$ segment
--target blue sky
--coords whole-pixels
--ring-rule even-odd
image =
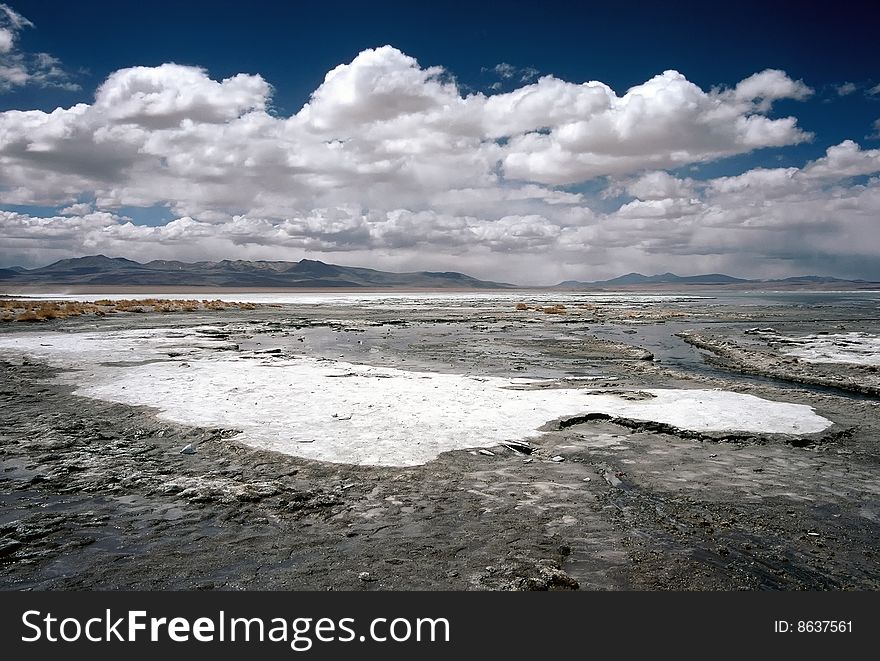
[[[0,142],[0,160],[20,177],[0,175],[0,209],[17,215],[0,228],[9,241],[0,252],[1,265],[31,265],[100,248],[131,256],[202,258],[317,258],[389,268],[408,268],[420,263],[507,278],[527,263],[538,280],[602,277],[632,270],[737,271],[736,275],[793,275],[808,268],[836,275],[880,278],[880,271],[865,242],[873,210],[880,113],[880,69],[875,36],[878,14],[865,3],[829,3],[807,10],[798,2],[737,3],[736,9],[704,2],[676,2],[627,7],[581,2],[534,3],[290,2],[95,2],[59,3],[7,0],[5,6],[26,22],[4,24],[14,39],[5,56],[0,33],[0,67],[23,66],[28,80],[0,87],[0,118],[6,118],[7,143]],[[388,45],[417,64],[389,56],[380,66],[386,80],[435,66],[443,69],[405,84],[453,83],[458,99],[514,95],[548,76],[572,86],[597,80],[619,97],[670,69],[704,93],[695,104],[729,103],[738,84],[769,68],[786,76],[750,100],[740,94],[731,124],[753,115],[771,121],[794,117],[797,129],[758,139],[742,135],[729,145],[707,137],[677,146],[672,138],[649,149],[621,137],[610,157],[599,133],[578,138],[579,150],[548,164],[558,145],[535,142],[542,127],[523,124],[508,136],[520,151],[487,155],[486,143],[499,140],[491,130],[476,138],[469,130],[439,139],[438,145],[474,137],[478,142],[444,157],[454,171],[473,166],[483,197],[471,206],[450,200],[464,185],[453,177],[426,173],[432,159],[423,136],[439,122],[419,105],[425,123],[400,114],[377,122],[372,114],[378,96],[354,99],[364,106],[324,132],[323,145],[336,141],[359,159],[346,178],[328,174],[325,154],[297,161],[298,137],[283,155],[260,153],[236,162],[238,168],[259,162],[245,195],[226,194],[237,185],[218,164],[215,174],[181,184],[194,160],[174,164],[178,151],[137,162],[129,153],[136,121],[94,112],[83,126],[65,118],[66,137],[52,131],[52,145],[35,136],[40,132],[8,111],[51,111],[83,104],[97,110],[96,92],[117,72],[172,63],[202,71],[206,85],[245,73],[270,87],[247,90],[257,100],[221,110],[186,139],[165,125],[137,129],[148,151],[172,144],[178,150],[217,130],[194,154],[244,153],[248,146],[223,142],[248,113],[263,113],[266,132],[281,131],[283,120],[298,116],[333,68],[343,65],[357,69],[361,52]],[[131,128],[119,150],[88,152],[70,136],[86,127],[101,136]],[[549,143],[592,115],[556,117],[547,105]],[[664,198],[638,181],[656,171],[675,180],[676,197]],[[414,172],[376,194],[376,165],[402,173],[423,157]],[[762,171],[787,169],[797,186],[769,191]],[[775,225],[736,214],[745,206],[766,208]],[[670,128],[684,136],[705,126],[704,114]],[[162,86],[202,84],[165,71]],[[282,181],[263,168],[282,159],[289,170]],[[719,178],[744,177],[734,199]],[[646,122],[668,111],[662,94],[656,110],[645,109]],[[122,229],[127,225],[172,228],[163,234]],[[422,142],[408,145],[390,159],[389,146],[411,138]],[[803,209],[822,203],[823,214],[804,220]],[[47,190],[29,192],[27,182],[45,178]],[[327,101],[330,115],[346,100],[343,94]],[[550,201],[550,193],[579,195],[580,200]],[[413,200],[413,180],[424,186],[424,200]],[[119,157],[119,177],[101,167]],[[366,77],[362,85],[382,88],[383,78]],[[176,108],[173,121],[189,121],[185,109]],[[139,189],[156,176],[155,195]],[[217,184],[224,201],[206,201]],[[670,112],[688,115],[688,100]],[[480,179],[491,172],[500,173],[495,184]],[[433,104],[449,104],[429,89]],[[563,103],[550,90],[546,103]],[[835,160],[826,151],[844,145]],[[53,227],[41,239],[35,227]],[[384,143],[363,141],[376,132]],[[181,200],[198,188],[199,199]],[[273,194],[258,189],[260,177]],[[711,133],[726,133],[722,122]]]

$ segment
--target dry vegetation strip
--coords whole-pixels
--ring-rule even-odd
[[[666,308],[643,308],[635,310],[623,308],[618,306],[588,303],[573,303],[569,306],[560,303],[550,304],[528,304],[524,302],[520,302],[515,305],[516,312],[537,312],[549,315],[565,315],[571,313],[588,320],[617,321],[636,323],[649,322],[660,322],[668,320],[685,318],[692,315],[682,311]]]
[[[117,300],[103,299],[92,302],[33,301],[21,299],[8,299],[0,300],[0,322],[37,322],[86,315],[102,316],[119,313],[173,313],[203,311],[216,311],[229,309],[250,310],[257,308],[257,304],[238,302],[227,302],[219,300],[178,300],[149,298],[151,299],[131,299]]]
[[[528,305],[524,303],[518,303],[515,309],[518,311],[527,311],[531,309],[538,311],[541,311],[546,314],[565,314],[567,309],[565,305],[561,304],[547,305],[549,306],[536,305],[532,308]]]

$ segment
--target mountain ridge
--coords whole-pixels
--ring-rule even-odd
[[[569,280],[558,283],[554,288],[561,289],[572,289],[621,286],[684,285],[722,286],[731,285],[826,285],[838,283],[868,285],[880,283],[861,279],[845,279],[828,276],[806,275],[775,279],[753,279],[739,278],[719,273],[703,274],[688,276],[679,276],[670,272],[649,276],[634,272],[606,280],[588,281]]]
[[[424,271],[399,273],[330,264],[317,260],[302,259],[298,262],[231,260],[188,262],[172,260],[155,260],[143,263],[120,257],[113,258],[101,254],[63,259],[46,266],[30,269],[0,269],[0,278],[5,284],[38,285],[194,286],[289,288],[471,288],[475,289],[514,288],[513,284],[482,280],[457,272],[434,272]]]
[[[515,284],[483,280],[455,271],[388,272],[364,267],[343,266],[305,258],[297,262],[260,260],[230,260],[187,262],[172,260],[153,260],[143,263],[129,259],[99,254],[59,260],[49,265],[30,269],[15,267],[0,268],[0,281],[6,287],[13,285],[33,286],[54,285],[82,286],[203,287],[285,288],[468,289],[555,289],[570,290],[616,288],[668,288],[674,286],[701,286],[742,287],[769,286],[788,288],[819,288],[837,285],[880,286],[880,283],[864,280],[850,280],[827,276],[805,275],[776,279],[747,279],[716,273],[680,276],[670,272],[652,275],[633,272],[605,280],[587,281],[569,280],[550,286],[521,287]]]

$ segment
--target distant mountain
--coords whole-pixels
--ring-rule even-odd
[[[607,280],[592,281],[588,282],[570,280],[559,283],[555,288],[574,289],[616,287],[677,285],[730,286],[770,286],[813,287],[838,283],[849,285],[874,285],[878,284],[863,280],[848,280],[831,277],[810,275],[768,280],[738,278],[718,273],[687,276],[680,276],[670,273],[648,276],[638,273],[628,273],[628,274]]]
[[[775,280],[768,282],[793,283],[805,283],[822,284],[846,282],[851,282],[864,283],[864,280],[846,280],[833,277],[823,276],[808,275],[806,276],[798,276]]]
[[[31,269],[0,269],[0,282],[26,285],[170,286],[254,287],[269,288],[440,288],[511,288],[515,285],[480,280],[457,272],[427,272],[395,273],[363,268],[341,266],[305,259],[298,262],[225,260],[217,262],[188,262],[158,260],[142,263],[122,258],[110,258],[102,255],[60,260],[48,266]]]
[[[572,287],[587,286],[649,285],[658,284],[697,284],[706,285],[744,283],[750,281],[722,274],[708,274],[689,276],[679,276],[668,272],[663,274],[648,276],[638,273],[631,273],[607,280],[589,282],[569,281],[564,282],[557,286]]]
[[[517,288],[511,284],[480,280],[458,272],[432,272],[426,271],[399,273],[331,264],[316,260],[303,259],[297,262],[229,260],[193,262],[158,260],[142,263],[128,259],[95,255],[61,260],[44,267],[29,269],[20,267],[0,268],[0,282],[7,291],[10,285],[35,286],[89,286],[196,287],[283,288],[472,289]],[[623,288],[667,289],[682,286],[719,286],[732,289],[760,287],[789,288],[832,288],[840,286],[854,288],[876,287],[880,284],[861,280],[847,280],[826,276],[806,275],[774,280],[755,280],[738,278],[719,273],[684,276],[668,273],[653,275],[629,273],[612,279],[589,282],[571,280],[560,283],[555,288],[568,290]]]

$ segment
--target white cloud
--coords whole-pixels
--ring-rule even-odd
[[[497,65],[493,68],[493,71],[503,78],[508,79],[513,77],[516,73],[517,69],[512,65],[506,62],[502,62]]]
[[[424,120],[430,120],[432,113],[442,113],[445,104],[460,101],[456,87],[439,79],[444,70],[440,67],[420,68],[416,60],[389,46],[362,51],[350,64],[343,64],[330,71],[296,118],[316,132],[322,132],[332,139],[346,139],[358,131],[371,126],[381,129],[387,122],[415,115]]]
[[[89,203],[76,203],[60,210],[60,215],[83,216],[88,214],[93,211],[92,205]]]
[[[839,96],[845,96],[849,95],[853,93],[857,90],[857,86],[851,82],[845,82],[835,87],[836,91]]]
[[[98,88],[93,109],[101,113],[111,122],[121,124],[132,124],[150,128],[168,128],[176,126],[184,119],[199,123],[224,123],[252,110],[265,110],[270,87],[261,77],[242,74],[217,82],[210,79],[204,70],[169,63],[156,67],[136,67],[115,72]]]
[[[539,77],[540,71],[533,67],[526,67],[519,70],[519,78],[520,82],[527,83],[532,81]]]
[[[482,72],[492,71],[502,79],[510,81],[514,78],[522,83],[529,83],[537,79],[540,74],[539,70],[533,67],[518,67],[506,62],[502,62],[489,69],[483,67]],[[495,82],[490,89],[501,89],[503,85],[501,82]]]
[[[0,3],[0,21],[3,21],[3,24],[10,26],[13,30],[19,30],[26,27],[33,27],[33,23],[7,5]]]
[[[871,174],[880,171],[880,149],[868,150],[862,150],[859,145],[851,140],[846,140],[838,145],[827,148],[825,156],[807,165],[803,172],[804,177],[817,178],[828,178],[837,179]]]
[[[773,195],[776,190],[784,192],[791,191],[796,177],[801,171],[796,168],[757,168],[745,172],[739,175],[722,177],[712,180],[707,184],[711,189],[719,193],[732,193],[739,194],[750,191],[757,192],[763,195]]]
[[[0,27],[0,54],[5,54],[12,50],[14,39],[14,33],[9,29]]]
[[[658,268],[678,255],[684,271],[733,270],[743,275],[775,276],[837,269],[843,275],[877,277],[880,236],[875,230],[876,217],[880,212],[880,179],[875,177],[862,184],[847,183],[851,177],[880,174],[880,150],[862,150],[850,140],[829,148],[823,157],[801,168],[753,169],[736,176],[723,177],[703,182],[688,180],[647,187],[648,195],[603,217],[597,228],[591,228],[592,240],[619,247],[619,251]],[[636,194],[642,181],[637,179],[627,189]],[[661,200],[657,189],[671,192]],[[684,187],[687,196],[682,198],[678,186]]]
[[[812,95],[814,91],[801,81],[793,81],[784,71],[773,69],[768,69],[759,73],[753,74],[737,84],[733,91],[734,98],[744,101],[762,100],[768,102],[789,98],[802,100]]]
[[[732,90],[705,92],[676,71],[667,71],[618,97],[608,86],[594,81],[577,86],[547,76],[510,94],[493,96],[486,104],[489,131],[514,133],[503,160],[507,176],[554,185],[567,184],[609,174],[617,175],[644,169],[670,168],[752,151],[759,148],[797,144],[813,137],[799,129],[793,117],[771,119],[760,113],[766,110],[765,102],[782,98],[803,98],[807,93],[804,84],[790,80],[782,72],[768,71],[748,78]]]
[[[769,104],[782,98],[803,99],[812,91],[776,69],[761,72],[728,89],[703,90],[676,71],[667,71],[619,95],[602,82],[570,83],[549,75],[506,93],[463,95],[441,67],[427,67],[387,45],[360,53],[352,62],[333,68],[300,111],[286,118],[271,114],[271,86],[257,74],[241,74],[219,81],[200,68],[173,64],[117,70],[98,88],[94,103],[53,110],[0,112],[0,205],[55,205],[60,213],[47,218],[7,211],[0,219],[0,263],[37,263],[64,256],[101,252],[137,258],[219,259],[224,257],[294,259],[309,256],[382,268],[462,270],[484,277],[534,283],[614,275],[627,270],[770,270],[810,264],[806,254],[842,260],[847,248],[860,256],[875,243],[867,218],[877,210],[878,182],[854,184],[848,178],[876,173],[877,153],[846,141],[804,168],[756,170],[707,182],[673,176],[667,169],[810,140],[793,117],[768,117]],[[118,214],[121,207],[167,206],[177,219],[161,227],[137,226]],[[605,202],[557,187],[610,177]],[[630,197],[620,209],[607,211],[608,200],[623,192]]]
[[[429,210],[364,211],[356,207],[329,207],[281,220],[239,214],[229,222],[211,223],[184,216],[162,227],[137,227],[118,215],[95,211],[74,217],[36,218],[16,212],[0,213],[0,233],[5,239],[3,252],[33,254],[35,259],[89,253],[127,254],[138,259],[161,258],[200,259],[207,255],[290,260],[316,254],[344,263],[373,265],[382,268],[443,269],[456,268],[487,277],[534,283],[614,275],[624,270],[696,272],[721,270],[749,276],[773,276],[835,268],[841,275],[866,276],[858,269],[870,269],[880,251],[880,239],[874,227],[880,208],[880,178],[856,186],[845,183],[854,173],[880,173],[879,150],[860,150],[845,142],[829,149],[825,156],[802,168],[754,169],[740,175],[701,182],[655,172],[636,178],[624,187],[638,198],[607,214],[589,210],[581,197],[565,201],[552,210],[548,204],[541,212],[491,216]],[[522,191],[496,192],[495,202],[486,204],[482,210],[509,206]],[[539,187],[530,192],[542,201],[544,193]]]
[[[21,51],[16,45],[19,32],[26,28],[33,28],[35,24],[5,4],[0,4],[0,92],[30,84],[46,87],[58,87],[66,89],[79,89],[79,86],[72,82],[69,74],[63,69],[59,60],[47,53],[30,53]]]
[[[704,161],[763,147],[795,144],[810,137],[796,126],[795,118],[768,119],[751,102],[734,99],[732,92],[705,92],[675,72],[665,72],[619,97],[603,83],[574,84],[549,77],[506,94],[461,96],[455,84],[444,81],[440,67],[421,68],[415,60],[388,46],[364,51],[351,62],[333,69],[300,112],[286,119],[266,113],[271,87],[259,76],[242,74],[217,83],[201,69],[171,64],[153,68],[139,67],[114,72],[98,90],[95,103],[52,112],[8,112],[0,115],[0,157],[7,171],[0,181],[21,199],[32,182],[34,202],[70,196],[75,189],[92,190],[104,205],[148,205],[169,202],[191,215],[253,211],[278,217],[331,203],[388,207],[409,206],[435,192],[467,187],[492,188],[498,184],[498,175],[539,185],[554,185]]]
[[[694,186],[692,181],[679,179],[663,171],[654,171],[645,174],[628,184],[626,188],[626,193],[643,200],[655,200],[659,199],[692,197],[694,193]]]

